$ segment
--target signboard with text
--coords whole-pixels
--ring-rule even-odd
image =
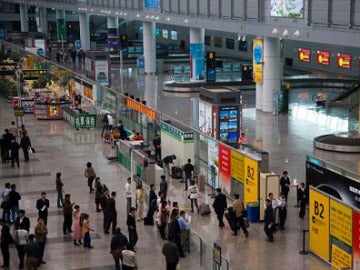
[[[352,216],[353,225],[352,230],[353,228],[353,241],[352,245],[353,251],[353,268],[351,269],[360,269],[360,212],[357,211],[353,211],[353,218]]]
[[[330,65],[330,52],[326,51],[317,51],[316,54],[316,60],[318,64],[328,66]]]
[[[231,193],[231,167],[232,169],[231,162],[231,150],[227,147],[221,144],[219,146],[219,186],[229,194]]]
[[[154,110],[141,103],[134,100],[130,98],[126,98],[125,102],[126,106],[143,114],[154,120],[158,119],[157,118],[157,112]]]
[[[244,175],[245,177],[244,170],[244,155],[235,150],[231,150],[231,177],[236,180],[243,184],[244,182]]]
[[[262,84],[263,80],[263,40],[261,39],[254,39],[253,42],[253,81],[256,83],[258,83]]]
[[[259,198],[259,166],[258,161],[252,159],[248,157],[244,157],[244,203],[247,204],[249,203],[258,202]]]
[[[299,48],[298,51],[298,58],[300,62],[304,62],[309,63],[311,60],[311,50],[309,49]]]
[[[338,53],[337,56],[337,67],[345,69],[351,69],[351,62],[352,56],[349,54]]]

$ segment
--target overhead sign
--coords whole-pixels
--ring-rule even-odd
[[[298,57],[299,61],[309,63],[311,60],[311,50],[309,49],[299,48],[298,51]]]
[[[158,119],[157,118],[157,112],[154,110],[141,103],[134,100],[130,98],[126,98],[125,102],[126,106],[143,114],[154,120]]]
[[[260,85],[263,81],[263,40],[261,39],[254,39],[253,42],[253,81],[256,83],[260,83]]]
[[[256,202],[259,200],[259,169],[258,162],[248,157],[244,157],[244,203],[246,204]]]
[[[350,69],[351,69],[351,62],[352,56],[350,54],[346,54],[338,53],[337,56],[337,65],[339,68]]]
[[[311,188],[309,192],[309,207],[310,205],[309,214],[309,220],[310,240],[309,238],[310,246],[310,250],[327,261],[329,261],[329,203],[329,198],[321,193],[312,188]]]
[[[322,65],[329,66],[330,64],[330,52],[324,51],[317,51],[316,54],[316,59],[317,63]]]

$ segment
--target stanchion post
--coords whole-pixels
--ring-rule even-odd
[[[310,232],[308,231],[310,230],[306,229],[301,230],[303,231],[303,248],[300,252],[299,250],[299,254],[304,255],[309,254],[309,252],[305,249],[306,243],[306,232]]]

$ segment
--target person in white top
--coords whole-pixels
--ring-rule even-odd
[[[127,213],[129,213],[131,206],[132,208],[132,204],[131,199],[132,199],[131,182],[131,177],[128,177],[127,181],[124,187],[125,189],[125,196],[127,200]]]
[[[137,263],[136,256],[135,252],[128,247],[122,251],[122,258],[123,256],[122,263],[122,269],[125,270],[135,270],[133,269],[137,268]]]
[[[108,128],[111,132],[112,128],[113,130],[114,120],[111,114],[109,114],[107,115],[108,123]]]
[[[197,184],[196,185],[195,181],[191,181],[188,190],[191,193],[188,196],[191,202],[191,212],[195,212],[193,210],[194,203],[197,209],[198,215],[199,213],[199,209],[198,205],[197,200],[199,196],[199,190]]]
[[[281,194],[277,201],[279,212],[279,227],[282,231],[283,230],[285,229],[284,225],[286,220],[287,213],[286,204],[286,199],[284,194]]]

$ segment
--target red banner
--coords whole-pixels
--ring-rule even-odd
[[[225,146],[221,144],[219,144],[219,186],[230,194],[231,190],[231,150]]]
[[[317,51],[316,56],[317,63],[322,65],[329,66],[330,64],[330,52],[324,51]]]
[[[309,63],[311,60],[311,50],[309,49],[299,48],[298,51],[298,57],[299,61],[304,62],[305,62]]]
[[[360,265],[360,213],[358,212],[353,211],[353,229],[352,227],[353,235],[353,240],[352,244],[353,250],[353,268],[351,269],[359,269]]]
[[[125,105],[126,103],[126,106],[143,114],[154,120],[158,119],[157,118],[157,112],[154,110],[141,103],[134,100],[130,98],[126,98]]]
[[[338,53],[337,56],[337,65],[339,68],[350,69],[351,69],[351,60],[352,58],[350,54],[346,54]]]

